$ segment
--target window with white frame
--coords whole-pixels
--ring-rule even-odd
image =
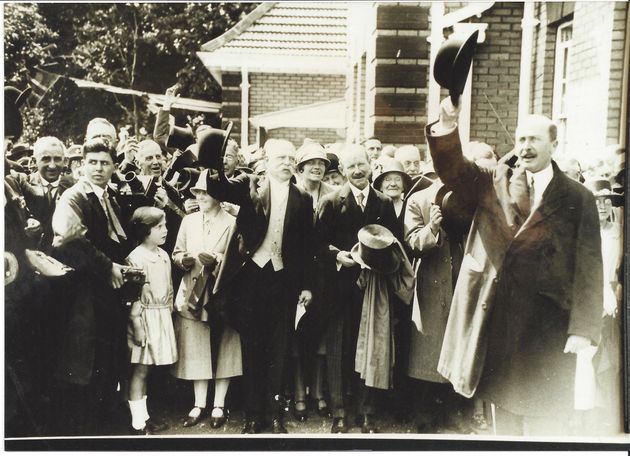
[[[556,39],[555,67],[554,74],[553,99],[553,108],[552,116],[558,126],[558,146],[557,151],[559,156],[564,155],[567,144],[567,125],[568,121],[567,108],[567,96],[568,80],[571,62],[569,57],[572,40],[572,22],[566,22],[558,27]]]

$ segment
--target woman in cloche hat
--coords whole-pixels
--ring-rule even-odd
[[[228,235],[236,220],[221,207],[219,202],[207,193],[207,170],[201,173],[196,184],[191,188],[191,192],[198,202],[200,211],[184,216],[181,224],[173,254],[174,263],[185,271],[175,299],[176,310],[175,329],[179,358],[171,372],[176,378],[193,381],[195,404],[182,424],[186,427],[194,426],[208,415],[206,404],[209,379],[215,378],[214,406],[211,416],[211,428],[220,428],[227,419],[224,403],[231,377],[242,376],[240,337],[234,329],[217,321],[208,321],[216,315],[209,315],[204,306],[209,303],[212,284],[218,272],[222,256],[227,246]],[[211,358],[211,352],[217,350],[214,344],[218,345],[218,357]]]
[[[319,414],[323,416],[328,413],[328,406],[324,398],[323,386],[324,368],[326,349],[323,337],[323,330],[324,314],[321,307],[322,302],[314,301],[309,306],[296,329],[296,336],[292,342],[292,354],[294,381],[294,415],[299,422],[307,421],[306,384],[310,385],[311,396],[317,404],[316,408]],[[323,181],[327,169],[331,163],[327,156],[326,151],[321,145],[307,138],[296,153],[297,185],[310,194],[313,200],[313,207],[315,211],[321,198],[337,188]],[[319,267],[315,272],[317,276],[316,280],[321,283],[320,290],[323,286],[324,272]],[[311,365],[310,371],[304,368]]]
[[[613,193],[609,179],[598,176],[588,180],[583,184],[592,191],[595,197],[599,216],[602,248],[604,288],[603,293],[603,317],[601,337],[597,352],[593,360],[593,365],[596,370],[597,385],[599,392],[597,406],[604,410],[602,414],[602,426],[609,426],[611,430],[616,426],[615,419],[622,419],[614,411],[621,400],[620,391],[621,327],[621,320],[618,311],[622,298],[622,284],[621,279],[623,248],[623,230],[621,221],[615,217],[615,209],[623,206],[623,195]]]

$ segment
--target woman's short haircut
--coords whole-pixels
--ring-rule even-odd
[[[161,221],[165,219],[165,212],[161,209],[154,207],[144,206],[138,208],[134,211],[130,221],[132,237],[141,243],[150,233],[152,228],[158,225]]]

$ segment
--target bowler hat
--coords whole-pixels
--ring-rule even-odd
[[[410,176],[405,172],[402,163],[398,160],[391,158],[384,158],[384,156],[382,161],[383,165],[381,172],[375,179],[373,183],[374,188],[380,189],[383,181],[387,174],[393,173],[398,174],[402,177],[403,181],[403,192],[406,193],[411,189],[412,185],[412,180]]]
[[[477,42],[478,32],[477,30],[467,37],[456,36],[452,35],[441,46],[437,53],[434,64],[433,72],[434,78],[441,87],[448,89],[452,102],[456,105],[459,97],[463,92],[471,65]]]
[[[19,109],[26,100],[32,89],[30,87],[21,92],[17,88],[10,86],[4,87],[4,125],[5,137],[14,138],[18,138],[22,135],[23,127],[22,117]]]
[[[24,157],[29,157],[32,155],[33,151],[32,147],[28,144],[24,143],[20,143],[13,146],[10,151],[8,155],[9,159],[16,161]]]
[[[166,142],[166,146],[170,148],[176,148],[181,150],[185,150],[196,141],[191,126],[184,128],[173,125],[170,128],[168,138]]]
[[[381,274],[390,274],[394,272],[399,268],[400,262],[400,257],[396,254],[397,241],[394,235],[389,229],[377,224],[371,224],[365,226],[358,231],[358,243],[354,245],[350,253],[353,259],[360,265],[365,268]]]
[[[296,166],[299,170],[303,164],[310,160],[319,159],[325,162],[326,169],[330,165],[330,161],[327,157],[325,150],[320,144],[313,142],[305,142],[296,152],[297,163]]]
[[[584,184],[593,194],[596,198],[609,199],[611,200],[614,207],[621,207],[623,204],[624,195],[612,192],[612,187],[609,181],[603,177],[594,177],[594,178],[587,180]]]
[[[198,143],[198,159],[199,165],[205,168],[211,168],[216,170],[222,175],[224,170],[223,163],[223,157],[225,153],[228,141],[233,126],[233,122],[229,121],[225,130],[213,128],[204,129],[199,138]]]

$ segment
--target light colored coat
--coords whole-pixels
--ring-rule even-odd
[[[416,272],[416,289],[423,329],[422,334],[412,323],[410,342],[408,372],[409,377],[421,380],[442,383],[449,382],[436,370],[450,310],[453,293],[451,253],[450,243],[446,231],[441,227],[436,237],[432,232],[429,224],[431,207],[442,184],[437,182],[429,187],[413,194],[407,201],[405,216],[405,244],[410,248],[415,261],[414,268]]]
[[[214,218],[204,225],[204,215],[201,211],[190,214],[183,218],[177,238],[176,244],[172,255],[175,263],[180,265],[185,251],[196,257],[201,253],[223,254],[227,245],[228,234],[235,222],[235,218],[221,209]],[[197,280],[207,280],[207,277],[203,277],[203,267],[197,258],[192,269],[184,274],[175,299],[175,308],[181,309],[180,313],[184,318],[196,319],[186,308]],[[207,321],[207,313],[204,308],[201,319]],[[191,299],[199,299],[199,295]]]

